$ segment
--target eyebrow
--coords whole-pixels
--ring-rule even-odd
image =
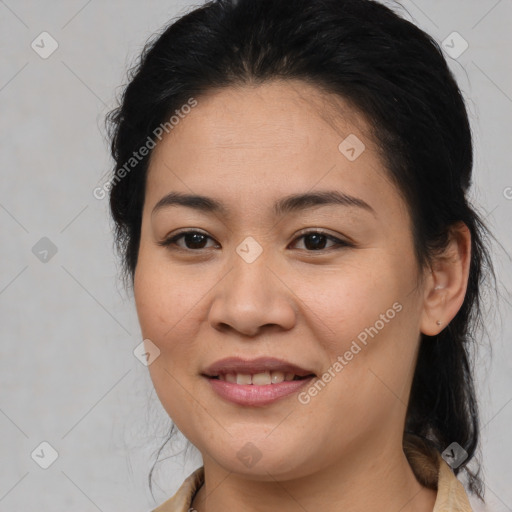
[[[293,194],[282,198],[275,202],[273,206],[273,211],[275,216],[281,216],[287,214],[310,209],[318,206],[329,205],[333,205],[349,207],[354,207],[365,210],[376,216],[376,212],[368,203],[361,199],[339,191],[328,190],[309,193]],[[206,196],[200,195],[186,194],[178,192],[171,192],[160,199],[154,207],[151,214],[152,216],[158,211],[166,207],[175,206],[182,206],[206,213],[217,213],[224,216],[229,216],[229,209],[220,201]]]

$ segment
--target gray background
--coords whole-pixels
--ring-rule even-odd
[[[0,297],[1,326],[0,365],[0,511],[146,511],[173,494],[187,474],[201,463],[196,452],[190,458],[176,457],[159,465],[153,501],[147,485],[147,475],[170,421],[156,398],[146,369],[132,353],[141,340],[133,302],[117,279],[118,268],[113,250],[106,200],[94,199],[92,192],[111,167],[103,124],[104,115],[113,107],[128,65],[132,64],[148,37],[171,18],[190,9],[191,1],[54,1],[0,0],[0,43],[2,57],[0,71],[1,188],[0,197]],[[504,248],[494,250],[501,295],[500,310],[489,302],[486,314],[489,336],[483,340],[478,365],[478,389],[482,412],[482,440],[488,507],[493,512],[512,510],[512,443],[510,437],[512,418],[512,318],[510,314],[511,265],[505,253],[511,254],[512,174],[510,168],[512,105],[511,38],[512,0],[404,0],[405,15],[441,42],[456,30],[470,45],[457,59],[447,57],[468,102],[475,137],[476,157],[473,198]],[[30,45],[45,30],[58,42],[58,49],[44,60]],[[48,461],[49,450],[38,446],[45,440],[58,451],[58,459],[45,471],[36,462]],[[58,252],[45,254],[49,241],[39,241],[46,236]],[[461,44],[452,38],[447,42],[459,50]],[[493,348],[493,359],[489,360],[489,338]]]

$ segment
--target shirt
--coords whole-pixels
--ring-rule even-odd
[[[437,490],[437,496],[434,507],[432,512],[473,512],[463,485],[457,478],[450,466],[446,463],[437,450],[431,448],[414,436],[406,436],[404,443],[404,452],[418,480],[422,485]],[[186,478],[174,496],[151,512],[190,512],[192,501],[196,493],[204,482],[204,468],[202,465]]]

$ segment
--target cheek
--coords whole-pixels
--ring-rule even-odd
[[[399,274],[382,250],[368,249],[346,259],[342,264],[331,269],[320,268],[301,273],[290,286],[304,305],[303,314],[310,321],[315,323],[317,332],[326,334],[321,335],[326,350],[332,354],[348,349],[347,345],[368,327],[373,325],[389,310],[388,317],[394,317],[396,312],[392,305],[403,300],[403,286]]]
[[[198,289],[200,280],[192,279],[184,272],[171,272],[167,267],[150,255],[145,255],[141,250],[134,278],[134,297],[140,326],[143,338],[151,340],[160,350],[160,354],[148,368],[156,393],[164,408],[180,430],[190,431],[189,420],[194,408],[193,391],[187,384],[195,376],[196,368],[193,363],[197,359],[195,341],[198,325],[197,318],[198,298],[202,296]]]
[[[371,402],[376,396],[381,401],[391,389],[402,392],[404,380],[408,377],[417,344],[417,331],[418,307],[411,283],[415,282],[414,264],[378,249],[371,249],[344,266],[327,273],[322,268],[316,275],[304,273],[302,278],[295,283],[294,290],[304,303],[304,314],[311,322],[309,326],[316,334],[316,342],[321,345],[328,357],[325,370],[336,376],[332,389],[338,390],[330,396],[337,401],[340,396],[357,396],[365,398],[362,403]]]
[[[197,271],[192,271],[183,267],[177,268],[171,268],[154,255],[147,251],[141,250],[134,278],[134,295],[137,312],[143,336],[150,339],[155,343],[165,345],[165,340],[179,337],[180,332],[194,314],[195,308],[199,307],[198,301],[201,296],[201,291],[204,287],[202,280],[197,278]]]

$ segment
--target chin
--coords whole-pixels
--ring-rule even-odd
[[[309,456],[305,453],[304,446],[300,443],[287,446],[282,443],[272,443],[264,439],[257,441],[242,440],[236,441],[232,438],[225,449],[218,450],[219,444],[203,453],[208,453],[211,458],[225,470],[239,475],[243,475],[249,479],[261,481],[286,480],[303,477],[311,473],[313,465]],[[319,459],[317,454],[314,459]]]

